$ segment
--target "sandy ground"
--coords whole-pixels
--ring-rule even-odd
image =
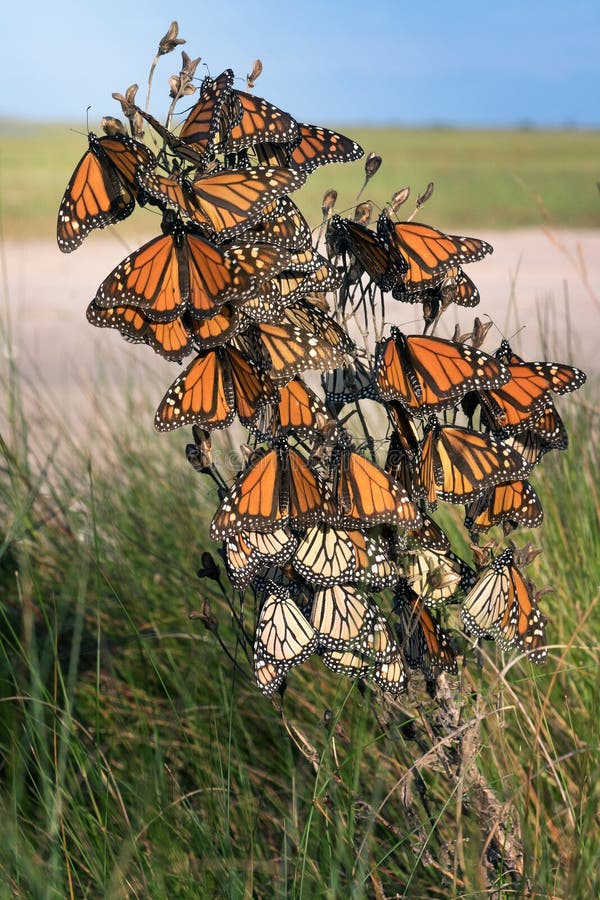
[[[103,278],[134,246],[123,242],[118,232],[93,234],[75,254],[62,255],[53,241],[4,242],[1,256],[3,297],[0,307],[0,332],[0,362],[5,370],[11,361],[32,385],[26,409],[33,427],[47,416],[58,428],[93,417],[94,398],[112,394],[117,405],[131,387],[159,400],[178,370],[176,364],[165,362],[145,346],[127,344],[116,331],[92,328],[85,319],[85,309]],[[540,333],[547,335],[548,358],[575,363],[589,373],[600,373],[600,360],[597,350],[600,340],[600,231],[552,231],[530,229],[505,232],[477,233],[495,247],[494,255],[466,269],[480,289],[481,303],[474,311],[452,308],[439,335],[450,335],[457,320],[465,331],[475,315],[491,317],[505,335],[512,336],[525,325],[512,345],[529,359],[544,358]],[[390,299],[389,317],[409,331],[421,329],[413,319],[414,309]],[[501,336],[492,329],[484,349],[492,351],[498,344]]]

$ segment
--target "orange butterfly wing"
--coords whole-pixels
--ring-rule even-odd
[[[329,163],[343,163],[353,161],[362,157],[364,152],[358,143],[344,135],[323,127],[307,124],[299,124],[300,138],[290,155],[288,165],[298,171],[309,173],[319,166]]]
[[[402,278],[404,284],[411,290],[423,290],[439,284],[448,270],[462,264],[479,260],[485,255],[493,252],[493,248],[486,242],[475,238],[447,235],[427,224],[415,222],[404,222],[392,223],[384,213],[380,219],[380,234],[388,239],[392,247],[404,257],[408,268]]]
[[[347,448],[343,448],[339,454],[336,468],[336,456],[334,456],[334,496],[339,510],[342,523],[345,527],[365,527],[385,523],[394,523],[409,527],[420,522],[419,512],[411,501],[407,491],[378,466],[359,454]]]
[[[68,253],[78,248],[92,229],[105,227],[129,216],[133,211],[138,191],[136,177],[139,167],[151,168],[156,165],[156,159],[149,149],[142,144],[128,137],[120,135],[98,137],[90,132],[88,149],[76,167],[63,195],[59,209],[57,224],[57,242],[62,252]]]
[[[146,318],[141,311],[131,306],[102,308],[92,301],[87,308],[86,315],[89,322],[96,327],[113,328],[119,331],[131,343],[146,343],[166,359],[179,362],[191,352],[192,346],[190,332],[181,318],[162,323],[152,321]]]
[[[382,397],[387,400],[400,400],[406,407],[423,413],[445,409],[455,405],[467,392],[487,387],[492,388],[502,386],[509,378],[507,370],[497,359],[471,347],[438,338],[418,335],[406,336],[394,327],[391,336],[380,348],[376,365],[377,386]]]
[[[285,143],[297,140],[299,133],[298,125],[292,117],[264,99],[242,91],[236,91],[235,96],[241,110],[241,117],[231,128],[222,148],[227,153],[236,152],[262,142],[277,143]]]

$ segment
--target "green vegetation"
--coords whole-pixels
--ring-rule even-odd
[[[598,661],[600,628],[599,437],[589,409],[592,386],[571,400],[571,450],[548,455],[534,480],[545,506],[546,520],[540,534],[526,535],[545,549],[528,571],[538,584],[555,588],[541,603],[549,618],[550,661],[539,670],[485,648],[482,671],[465,639],[454,633],[466,656],[457,695],[443,689],[433,701],[415,676],[411,694],[395,703],[328,673],[317,659],[291,673],[282,711],[261,697],[252,680],[250,664],[233,640],[228,607],[217,583],[195,578],[216,499],[183,458],[184,435],[151,438],[151,414],[136,397],[135,414],[114,423],[114,433],[99,446],[97,427],[92,433],[100,466],[87,460],[83,435],[59,456],[40,457],[40,444],[22,422],[19,379],[1,385],[14,401],[0,460],[2,626],[0,630],[0,897],[280,898],[329,897],[482,897],[493,865],[500,896],[589,898],[600,894],[598,863],[600,758]]]
[[[346,132],[359,141],[367,152],[374,151],[383,156],[384,164],[363,195],[382,207],[396,190],[408,184],[414,192],[405,209],[412,211],[414,198],[433,180],[436,189],[422,216],[446,230],[514,227],[550,223],[556,227],[597,227],[600,223],[597,186],[600,133],[572,131],[491,131],[368,129],[347,127]],[[88,144],[81,126],[74,132],[69,126],[31,125],[6,121],[0,123],[0,194],[3,199],[2,219],[5,237],[53,237],[58,203],[72,170]],[[312,225],[319,224],[322,194],[335,183],[339,193],[338,210],[351,205],[363,181],[363,162],[358,162],[333,169],[327,166],[313,174],[297,198]],[[157,229],[151,211],[119,226],[129,232],[143,228],[148,235]]]
[[[558,408],[571,411],[569,452],[549,454],[532,478],[546,510],[541,532],[516,536],[519,545],[530,539],[545,550],[527,571],[538,585],[555,588],[541,603],[549,619],[550,661],[541,669],[501,655],[489,646],[476,658],[455,617],[448,622],[465,657],[459,682],[443,680],[436,700],[415,675],[409,694],[395,702],[335,676],[314,659],[291,673],[283,704],[265,701],[253,683],[251,664],[235,641],[228,601],[218,583],[195,578],[203,549],[216,553],[206,534],[217,497],[184,460],[185,435],[154,436],[151,404],[132,396],[127,416],[97,407],[88,433],[64,434],[58,451],[49,445],[57,422],[39,422],[32,433],[23,411],[24,380],[11,368],[0,380],[4,401],[0,446],[0,897],[196,898],[477,898],[489,895],[490,877],[496,877],[497,897],[599,897],[600,645],[599,431],[593,383]],[[556,226],[598,225],[596,179],[600,135],[576,133],[355,130],[354,137],[384,157],[384,165],[365,195],[381,204],[404,183],[419,193],[431,178],[437,183],[428,218],[449,230],[541,223],[546,213]],[[57,203],[86,138],[57,127],[4,124],[0,134],[0,189],[4,237],[53,237]],[[312,223],[319,224],[321,195],[333,183],[326,168],[312,176],[301,201]],[[340,210],[362,183],[362,163],[336,169]]]

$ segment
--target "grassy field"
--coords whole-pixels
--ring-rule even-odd
[[[556,131],[488,131],[371,129],[347,128],[347,132],[362,144],[366,152],[375,151],[383,157],[383,165],[363,195],[382,207],[395,191],[409,184],[415,199],[431,180],[435,183],[435,192],[420,217],[446,230],[514,227],[550,223],[556,227],[598,227],[600,223],[597,185],[600,132]],[[37,126],[5,121],[0,123],[0,195],[3,199],[1,217],[5,237],[53,237],[58,204],[71,173],[88,144],[80,127],[77,133],[68,126]],[[351,205],[363,182],[363,162],[341,166],[326,166],[314,173],[296,197],[312,225],[319,224],[322,195],[332,186],[339,192],[338,210]],[[142,211],[118,227],[148,234],[156,232],[155,213]],[[405,206],[409,213],[413,208],[411,200]]]
[[[0,897],[274,898],[337,897],[473,898],[487,896],[492,882],[497,896],[582,899],[600,895],[598,860],[600,760],[599,704],[600,558],[598,472],[600,447],[597,427],[590,426],[590,392],[572,406],[570,451],[547,457],[534,480],[547,514],[541,533],[528,535],[545,550],[528,572],[540,584],[554,587],[541,603],[549,618],[550,659],[543,669],[503,658],[488,646],[479,664],[457,629],[453,634],[464,655],[460,680],[445,678],[434,701],[416,676],[408,696],[392,701],[330,674],[315,660],[291,674],[283,705],[262,699],[253,683],[250,664],[232,637],[229,608],[217,584],[195,578],[215,498],[183,459],[184,435],[160,442],[150,437],[150,413],[136,397],[136,416],[116,423],[102,447],[110,468],[90,465],[84,440],[72,446],[68,466],[42,457],[17,413],[3,439],[0,472],[2,626],[0,630]],[[204,627],[207,600],[218,629]],[[19,410],[18,383],[6,386]]]
[[[43,420],[34,433],[24,416],[23,382],[9,354],[0,378],[6,421],[0,447],[0,898],[260,898],[410,898],[525,898],[580,900],[600,896],[600,721],[600,572],[599,495],[600,435],[593,383],[562,404],[571,437],[569,452],[549,454],[532,478],[545,508],[545,523],[537,533],[518,533],[517,544],[530,539],[544,550],[527,571],[537,584],[554,588],[540,603],[549,620],[550,659],[539,669],[496,652],[490,644],[476,657],[454,612],[448,622],[461,655],[461,678],[442,677],[435,699],[415,675],[409,693],[396,701],[332,675],[315,659],[292,673],[282,703],[264,700],[253,683],[251,664],[235,640],[228,601],[217,583],[195,577],[203,549],[215,552],[206,535],[217,497],[184,460],[185,433],[156,438],[151,424],[156,398],[129,397],[127,417],[99,404],[76,439],[64,434],[60,455],[47,452]],[[418,193],[431,178],[437,183],[428,218],[443,227],[471,229],[542,223],[578,227],[598,226],[597,164],[600,135],[582,133],[357,131],[355,137],[384,156],[384,165],[367,194],[379,203],[405,183]],[[0,133],[0,190],[4,238],[53,237],[57,202],[86,139],[65,129],[4,124]],[[363,179],[361,163],[315,173],[301,200],[313,224],[319,222],[321,193],[332,184],[350,204]],[[142,225],[121,225],[152,232],[154,221],[142,213]],[[456,518],[446,511],[443,523],[455,530]]]

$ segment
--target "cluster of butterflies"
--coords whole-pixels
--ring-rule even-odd
[[[105,119],[105,136],[89,135],[89,146],[67,186],[58,214],[57,239],[62,252],[75,250],[90,232],[129,217],[138,203],[159,209],[162,232],[122,261],[101,284],[86,313],[92,325],[117,329],[127,340],[144,343],[170,361],[194,356],[168,389],[156,412],[155,426],[164,431],[191,424],[195,441],[186,448],[190,463],[217,482],[220,502],[210,527],[234,590],[253,589],[256,616],[251,637],[257,685],[267,697],[284,688],[288,671],[315,654],[334,672],[372,681],[393,694],[406,690],[409,670],[420,669],[428,680],[458,670],[452,640],[438,619],[446,604],[460,603],[463,626],[473,637],[491,639],[540,663],[546,656],[545,630],[534,586],[521,574],[513,547],[479,562],[479,573],[452,552],[448,537],[430,515],[440,500],[465,506],[465,524],[473,537],[496,525],[538,527],[543,516],[540,500],[526,477],[547,451],[566,448],[568,438],[551,396],[580,388],[586,375],[569,365],[523,361],[505,341],[493,356],[466,342],[391,330],[369,358],[361,357],[343,325],[343,309],[353,290],[363,299],[377,291],[430,309],[425,322],[433,322],[449,301],[473,307],[480,296],[462,267],[492,251],[482,240],[447,235],[424,223],[395,221],[393,207],[385,209],[373,231],[359,207],[353,219],[327,214],[327,259],[313,245],[311,229],[290,196],[318,165],[359,159],[364,152],[353,140],[325,128],[300,123],[264,99],[234,88],[231,69],[203,79],[198,100],[176,134],[134,106],[163,142],[157,153],[127,134],[118,119]],[[250,432],[243,469],[229,486],[212,461],[211,432],[228,427],[237,418]],[[385,415],[384,453],[378,463],[374,438],[365,427],[360,441],[351,432],[366,403],[377,403]],[[392,617],[382,613],[375,594],[392,599]],[[301,376],[309,369],[321,373],[320,387]]]

